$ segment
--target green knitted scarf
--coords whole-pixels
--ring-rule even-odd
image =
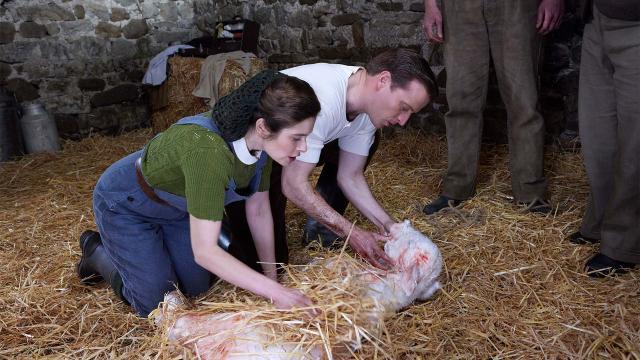
[[[220,130],[225,141],[231,142],[241,138],[247,133],[252,118],[255,114],[262,92],[277,78],[287,76],[274,70],[263,70],[247,81],[234,91],[223,97],[215,104],[211,115],[213,120]]]

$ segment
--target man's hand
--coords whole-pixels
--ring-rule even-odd
[[[394,265],[392,261],[378,244],[378,242],[385,242],[390,238],[388,237],[377,233],[365,231],[354,227],[349,238],[349,243],[352,249],[374,266],[384,270],[388,270]]]
[[[564,12],[564,0],[542,0],[538,8],[538,13],[536,27],[540,35],[545,35],[559,27],[561,23]]]
[[[428,40],[434,43],[442,43],[444,39],[443,37],[442,14],[436,3],[436,0],[424,0],[425,9],[425,13],[423,21],[423,30],[427,39]]]

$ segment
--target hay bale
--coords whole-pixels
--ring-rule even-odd
[[[251,60],[250,70],[248,74],[245,73],[241,65],[232,60],[227,62],[218,86],[218,93],[221,98],[236,89],[254,75],[265,69],[265,65],[263,61],[257,57]]]
[[[154,133],[163,131],[178,120],[184,117],[204,112],[209,109],[206,99],[198,98],[191,94],[199,82],[201,65],[206,59],[194,57],[186,57],[174,56],[169,59],[170,73],[166,82],[161,87],[166,88],[167,106],[157,110],[152,110],[151,121]],[[234,90],[252,76],[265,68],[264,62],[259,57],[251,60],[250,74],[245,74],[243,68],[233,60],[228,60],[218,86],[218,93],[223,96]]]
[[[170,73],[163,87],[167,88],[168,105],[152,113],[151,117],[151,121],[154,133],[163,131],[176,121],[186,116],[203,112],[207,110],[208,108],[203,100],[192,95],[191,93],[199,81],[200,69],[204,60],[203,58],[174,56],[169,59],[169,65]]]

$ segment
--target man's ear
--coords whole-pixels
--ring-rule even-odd
[[[392,81],[390,72],[386,70],[383,71],[376,75],[377,79],[377,88],[380,89],[391,86]]]
[[[271,136],[271,132],[268,128],[266,124],[266,120],[263,118],[259,118],[256,120],[255,127],[256,131],[258,135],[262,138],[267,138]]]

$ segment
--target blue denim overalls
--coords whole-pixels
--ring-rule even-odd
[[[106,250],[123,280],[123,295],[131,304],[138,314],[146,316],[163,300],[164,294],[175,289],[177,283],[182,292],[190,296],[197,295],[209,289],[210,273],[195,262],[190,240],[189,219],[185,198],[155,188],[156,195],[169,204],[161,204],[150,199],[142,190],[136,180],[135,161],[143,155],[144,149],[129,155],[112,164],[99,179],[93,194],[93,201],[95,220]],[[244,200],[257,191],[268,155],[263,151],[249,185],[241,195],[236,192],[236,185],[233,177],[229,182],[225,195],[225,205],[235,201]],[[202,126],[219,135],[221,133],[211,118],[202,114],[181,119],[175,124],[194,124]]]

